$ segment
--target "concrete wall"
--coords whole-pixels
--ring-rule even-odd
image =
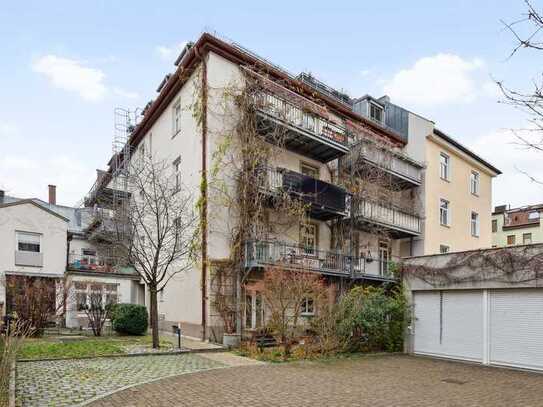
[[[424,245],[424,254],[439,253],[440,245],[448,245],[451,251],[458,251],[491,247],[492,180],[493,176],[488,169],[436,136],[427,137],[426,149],[425,196],[425,209],[424,236],[427,236]],[[449,200],[450,216],[450,226],[444,226],[440,224],[439,213],[440,198]],[[450,181],[440,179],[440,155],[442,151],[450,157]],[[472,169],[480,173],[480,190],[478,196],[470,194],[470,176]],[[480,232],[478,238],[471,235],[470,223],[472,211],[477,212],[479,216]]]

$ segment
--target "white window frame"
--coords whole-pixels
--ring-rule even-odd
[[[439,215],[440,225],[445,226],[450,226],[451,222],[451,212],[450,201],[447,200],[443,198],[440,198],[439,203]],[[442,210],[443,211],[445,211],[445,221],[447,222],[443,222]],[[442,203],[446,203],[446,207],[444,208]]]
[[[174,137],[181,132],[182,126],[181,124],[182,114],[181,100],[179,97],[175,102],[172,107],[172,138]]]
[[[33,232],[17,231],[16,230],[15,237],[16,251],[20,252],[31,253],[42,253],[42,234]],[[23,250],[19,250],[19,247],[20,237],[24,235],[37,237],[39,242],[38,244],[39,246],[39,250],[38,252]]]
[[[523,233],[522,237],[523,243],[523,245],[532,244],[533,240],[531,231],[526,233]],[[529,242],[527,242],[528,238],[527,240],[526,237],[529,237]]]
[[[451,159],[449,155],[443,152],[440,152],[439,164],[440,172],[440,178],[446,181],[450,181],[451,177]],[[445,159],[445,162],[442,161],[442,159]]]
[[[470,216],[470,228],[471,236],[474,237],[479,237],[480,233],[480,214],[474,211],[471,211]],[[475,214],[475,219],[474,217]]]
[[[175,181],[175,190],[176,192],[180,190],[181,188],[181,158],[179,155],[173,162],[174,173]]]
[[[302,301],[301,307],[301,311],[300,315],[303,316],[314,316],[315,314],[315,307],[314,298],[309,297],[305,297]]]
[[[442,254],[449,253],[450,251],[450,247],[449,245],[441,244],[440,245],[440,254]]]
[[[476,171],[472,170],[470,174],[470,193],[475,196],[479,196],[480,186],[480,173]]]
[[[317,256],[319,240],[319,225],[312,222],[306,223],[300,223],[299,230],[300,240],[300,244],[305,255]],[[307,238],[312,238],[314,242],[313,246],[306,245]],[[306,233],[308,229],[313,230],[314,234]]]
[[[368,117],[372,120],[378,123],[383,124],[385,121],[385,111],[384,107],[372,101],[369,101],[368,106]],[[381,111],[381,120],[379,120],[373,117],[372,116],[371,112],[372,106]]]

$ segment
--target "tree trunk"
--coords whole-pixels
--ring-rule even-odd
[[[152,347],[155,349],[159,348],[159,340],[158,317],[157,293],[155,288],[150,288],[150,307],[151,319],[152,343]]]

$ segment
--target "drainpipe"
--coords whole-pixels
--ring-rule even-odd
[[[202,318],[201,322],[202,328],[202,340],[206,340],[207,334],[207,257],[207,170],[207,103],[208,99],[207,76],[207,64],[205,59],[200,53],[199,49],[195,48],[196,55],[202,63],[202,126],[202,147],[201,192],[202,205],[201,212],[201,219],[202,259],[201,280],[202,302],[201,306]]]

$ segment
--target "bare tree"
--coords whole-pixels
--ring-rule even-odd
[[[192,265],[192,255],[198,245],[194,239],[197,220],[192,198],[181,182],[180,175],[173,172],[173,167],[165,161],[154,161],[149,157],[143,156],[134,157],[129,168],[128,182],[132,197],[115,210],[115,220],[118,238],[115,243],[117,256],[124,257],[125,263],[134,267],[147,286],[150,296],[150,315],[154,349],[159,347],[158,314],[157,293],[163,290],[175,276],[188,270]]]
[[[529,120],[531,128],[520,131],[512,130],[520,145],[528,149],[543,153],[543,73],[541,73],[539,78],[532,81],[532,89],[528,91],[515,90],[508,87],[501,81],[496,81],[504,97],[503,103],[508,104],[525,112],[529,115]],[[510,58],[517,54],[519,50],[526,49],[537,51],[543,51],[543,15],[532,4],[529,0],[525,0],[526,11],[520,19],[510,22],[502,21],[506,29],[511,32],[515,40],[515,45],[508,58]],[[543,180],[537,179],[531,175],[520,169],[519,171],[525,174],[534,182],[543,185]]]
[[[320,303],[326,300],[326,291],[324,279],[320,276],[311,272],[290,270],[279,268],[269,268],[264,275],[262,295],[265,301],[265,305],[270,312],[270,317],[267,324],[270,329],[279,335],[284,351],[284,356],[288,357],[295,338],[299,334],[300,320],[305,307],[312,307],[314,311]]]
[[[106,290],[106,286],[104,284],[93,282],[82,282],[85,286],[90,285],[90,292],[85,296],[86,304],[76,304],[77,307],[81,306],[89,322],[89,324],[95,336],[101,336],[105,322],[111,317],[111,306],[117,301],[113,301]]]

